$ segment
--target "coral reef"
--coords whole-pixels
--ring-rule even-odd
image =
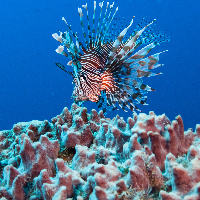
[[[189,129],[185,132],[181,116],[177,116],[175,120],[171,122],[164,114],[157,116],[154,112],[150,112],[149,115],[143,113],[135,114],[127,119],[126,123],[122,117],[117,116],[112,119],[105,118],[102,111],[98,113],[95,109],[88,113],[86,108],[80,107],[73,103],[71,109],[64,108],[61,114],[53,118],[51,122],[45,121],[34,121],[18,123],[14,125],[12,130],[0,131],[0,199],[9,200],[13,199],[20,200],[28,199],[33,200],[58,200],[74,199],[83,200],[121,200],[132,199],[195,200],[200,200],[200,125],[196,125],[196,130]]]

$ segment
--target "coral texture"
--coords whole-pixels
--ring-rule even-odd
[[[154,112],[150,112],[149,115],[142,113],[128,118],[127,122],[121,117],[117,115],[114,119],[105,118],[102,111],[98,112],[93,109],[89,115],[86,108],[82,108],[73,103],[71,109],[64,108],[61,114],[52,118],[52,122],[44,121],[35,121],[19,123],[14,125],[12,130],[4,131],[0,131],[0,198],[9,200],[13,199],[20,200],[26,199],[35,200],[46,199],[61,200],[72,199],[85,200],[83,199],[96,200],[152,199],[175,200],[183,199],[186,200],[200,200],[200,125],[196,125],[196,130],[189,129],[185,132],[181,116],[177,116],[175,120],[171,122],[164,114],[157,116]]]

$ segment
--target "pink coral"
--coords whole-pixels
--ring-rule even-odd
[[[196,200],[200,199],[199,192],[198,187],[199,189],[200,175],[200,147],[196,147],[192,145],[189,150],[186,158],[181,160],[179,159],[182,163],[178,163],[174,155],[170,154],[167,155],[167,159],[165,163],[166,167],[166,171],[164,175],[173,182],[172,187],[172,192],[168,193],[164,191],[161,191],[161,195],[162,199],[179,199],[183,198],[185,200],[190,198]]]
[[[113,119],[105,118],[102,111],[98,112],[93,109],[89,115],[86,109],[73,104],[70,111],[65,107],[61,114],[52,119],[52,124],[46,120],[44,122],[34,121],[16,124],[11,131],[1,131],[0,136],[1,166],[3,170],[3,180],[0,186],[0,197],[4,197],[8,199],[28,199],[32,200],[45,199],[60,199],[75,198],[79,200],[88,199],[94,199],[121,200],[127,198],[145,199],[152,198],[158,198],[159,194],[163,200],[190,199],[199,200],[200,164],[200,125],[197,125],[194,133],[191,128],[184,132],[184,126],[181,117],[177,116],[175,120],[171,123],[165,114],[157,116],[152,111],[148,115],[143,113],[127,118],[127,124],[122,117],[117,116]]]
[[[49,175],[53,177],[53,171],[55,170],[54,161],[57,157],[59,149],[60,149],[58,141],[49,141],[49,139],[45,136],[41,136],[40,141],[41,142],[36,143],[32,143],[29,137],[25,136],[24,138],[23,136],[23,141],[20,145],[20,150],[21,164],[19,168],[17,169],[11,165],[7,165],[4,169],[4,171],[3,175],[4,179],[7,184],[5,186],[7,192],[5,194],[5,189],[3,188],[0,189],[0,192],[4,194],[3,196],[11,198],[12,195],[14,199],[20,200],[25,198],[25,195],[23,187],[24,187],[26,182],[29,181],[33,180],[33,178],[37,177],[42,169],[46,169]]]

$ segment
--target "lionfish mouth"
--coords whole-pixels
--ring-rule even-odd
[[[89,101],[89,97],[85,96],[72,96],[71,98],[73,99],[75,103],[77,103],[83,101]]]

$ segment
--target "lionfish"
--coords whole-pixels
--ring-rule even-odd
[[[61,63],[56,63],[57,66],[72,76],[75,87],[72,96],[73,100],[77,103],[88,101],[96,102],[99,108],[106,112],[106,110],[114,110],[120,107],[127,113],[127,108],[134,112],[136,110],[140,111],[136,105],[139,104],[147,105],[146,102],[147,99],[146,92],[155,90],[147,85],[143,84],[142,78],[162,74],[160,73],[151,73],[152,70],[162,65],[158,64],[159,56],[162,52],[146,57],[149,52],[155,47],[161,43],[169,40],[169,38],[164,34],[156,29],[155,20],[149,21],[143,18],[129,36],[125,36],[133,23],[133,18],[130,22],[123,30],[120,23],[113,23],[117,20],[115,17],[118,7],[114,9],[114,3],[112,4],[107,3],[105,7],[105,12],[103,12],[103,2],[99,2],[100,12],[99,16],[96,20],[95,15],[97,6],[94,0],[94,7],[92,23],[90,24],[88,8],[87,4],[82,6],[86,11],[87,21],[83,21],[83,8],[78,8],[85,46],[79,39],[77,33],[75,33],[67,22],[63,16],[62,20],[67,24],[67,31],[52,34],[53,37],[62,44],[56,49],[56,52],[72,59],[67,64],[72,67],[73,71],[68,71]],[[86,23],[87,29],[83,28]],[[66,47],[67,51],[63,51]]]

